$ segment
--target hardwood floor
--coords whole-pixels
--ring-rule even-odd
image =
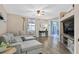
[[[57,39],[59,38],[51,37],[40,37],[36,39],[38,40],[38,41],[42,43],[44,47],[43,46],[43,50],[44,52],[42,53],[47,54],[70,54],[70,52],[62,45],[64,44],[61,44],[59,40]]]

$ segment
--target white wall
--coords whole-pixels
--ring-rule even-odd
[[[23,34],[24,30],[24,26],[23,21],[24,23],[24,18],[20,16],[13,14],[8,14],[8,32],[10,32],[16,35],[18,35]]]
[[[35,21],[36,21],[35,24],[36,33],[36,37],[39,37],[39,20],[41,20],[36,18]]]
[[[79,35],[79,5],[75,5],[75,13],[74,11],[75,19],[74,17],[75,21],[74,19],[75,24],[74,22],[75,26],[75,30],[74,28],[75,33],[73,34],[75,34],[74,38],[75,36],[75,50],[76,48],[75,53],[78,53],[79,55],[79,41],[78,43]]]
[[[2,14],[2,15],[6,21],[4,21],[0,20],[0,35],[1,35],[7,32],[7,15],[6,11],[3,6],[3,5],[0,4],[0,14]]]

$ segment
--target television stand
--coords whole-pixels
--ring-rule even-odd
[[[63,45],[72,53],[74,53],[74,38],[66,34],[63,34],[62,37],[63,40],[62,41]]]
[[[73,30],[73,33],[71,29],[74,29],[74,11],[73,10],[65,15],[64,15],[64,17],[61,18],[60,20],[60,41],[71,53],[74,53],[74,35],[71,34],[74,34],[74,30]],[[68,28],[65,28],[69,26],[69,29]],[[71,32],[70,34],[68,33]],[[71,21],[72,23],[70,23]],[[67,30],[69,30],[69,32]],[[67,32],[66,34],[65,32]],[[72,24],[72,27],[71,24]],[[69,23],[70,23],[70,24]],[[67,30],[66,30],[67,29]],[[70,29],[70,30],[69,29]],[[71,31],[70,31],[71,30]]]

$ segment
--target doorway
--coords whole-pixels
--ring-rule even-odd
[[[59,30],[59,21],[55,20],[51,21],[51,28],[50,26],[51,32],[50,33],[52,37],[59,40],[60,36],[59,38],[60,35]]]

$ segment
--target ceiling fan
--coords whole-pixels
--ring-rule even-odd
[[[44,11],[38,10],[36,11],[38,15],[45,15]]]

